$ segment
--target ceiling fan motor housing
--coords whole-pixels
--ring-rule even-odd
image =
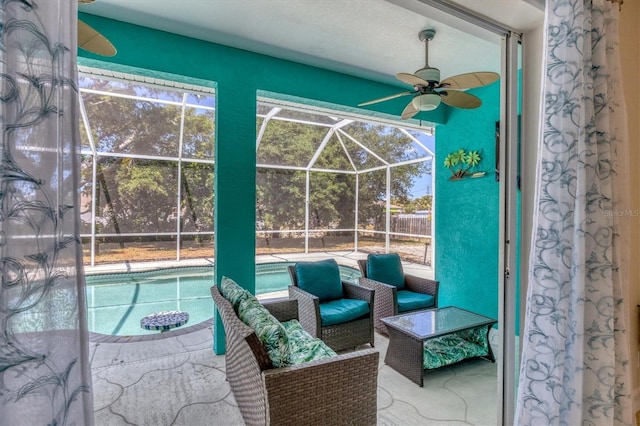
[[[418,70],[414,73],[417,77],[419,77],[428,82],[434,85],[440,83],[440,70],[436,68],[429,67],[425,67]]]

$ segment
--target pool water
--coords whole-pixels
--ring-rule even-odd
[[[157,334],[157,331],[144,330],[140,326],[140,319],[155,312],[177,310],[189,312],[189,320],[186,326],[194,325],[211,318],[213,311],[213,303],[210,293],[210,288],[213,283],[214,266],[183,267],[160,269],[152,271],[90,275],[86,275],[86,292],[88,311],[88,326],[90,331],[103,334],[124,336],[150,334]],[[256,264],[256,294],[263,294],[287,289],[290,284],[290,278],[286,266],[294,264],[287,262]],[[340,272],[343,280],[356,281],[361,275],[357,269],[340,265]]]

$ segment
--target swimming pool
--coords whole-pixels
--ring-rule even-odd
[[[179,310],[188,312],[190,317],[187,326],[195,325],[212,317],[213,303],[209,289],[213,282],[214,266],[179,267],[137,272],[86,275],[86,295],[88,311],[88,327],[92,332],[110,335],[124,336],[154,334],[159,332],[146,330],[140,328],[140,319],[152,313],[162,311]],[[287,266],[295,264],[290,262],[256,264],[256,295],[264,294],[287,289],[290,282]],[[343,280],[354,281],[361,275],[358,269],[340,265],[340,272]]]

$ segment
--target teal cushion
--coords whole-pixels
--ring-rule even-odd
[[[366,301],[355,299],[339,299],[324,303],[320,303],[319,307],[320,311],[321,321],[321,326],[327,326],[344,323],[360,318],[366,315],[370,312],[369,305]]]
[[[369,254],[367,258],[367,277],[370,279],[381,282],[386,284],[393,285],[400,289],[404,288],[404,275],[400,258],[398,254],[394,253],[388,254]]]
[[[257,336],[263,344],[271,360],[274,367],[283,367],[289,365],[290,351],[286,331],[280,322],[263,306],[254,297],[241,300],[238,309],[238,316],[245,324],[254,329]]]
[[[290,365],[295,365],[307,362],[329,358],[337,355],[335,351],[325,344],[321,339],[315,338],[305,331],[297,320],[293,320],[282,323],[286,331],[290,349]]]
[[[397,292],[398,312],[404,312],[433,307],[435,304],[434,297],[430,295],[414,292],[407,290],[399,290]]]
[[[328,260],[313,262],[299,262],[295,264],[295,269],[298,285],[298,287],[318,297],[321,303],[327,301],[343,298],[343,292],[341,278],[339,268],[337,263],[333,258]]]
[[[245,289],[241,287],[233,280],[227,277],[223,276],[221,282],[220,287],[220,291],[223,296],[230,302],[236,312],[241,301],[250,298],[254,297],[250,292]]]

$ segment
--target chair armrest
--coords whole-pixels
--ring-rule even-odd
[[[294,319],[298,319],[298,301],[293,299],[288,299],[282,300],[268,300],[261,303],[278,321],[283,322],[288,321]]]
[[[366,301],[372,305],[374,300],[374,290],[346,281],[342,281],[344,296],[345,294],[345,298],[352,299],[357,299]]]
[[[429,279],[415,276],[413,275],[405,274],[405,288],[408,290],[424,294],[428,294],[434,297],[435,306],[433,307],[438,307],[438,298],[439,282],[434,280]]]
[[[304,330],[312,336],[319,338],[321,337],[321,322],[319,306],[319,298],[316,296],[303,290],[293,285],[288,287],[289,291],[289,299],[297,300],[298,308],[299,321]]]
[[[398,311],[397,302],[397,287],[390,285],[384,283],[366,278],[360,278],[358,283],[362,286],[374,290],[375,293],[374,317],[377,320],[391,316],[396,315]]]
[[[288,367],[262,371],[268,410],[268,424],[294,424],[317,425],[342,424],[375,425],[377,418],[377,385],[379,353],[373,348],[339,355],[323,360],[310,362]]]

